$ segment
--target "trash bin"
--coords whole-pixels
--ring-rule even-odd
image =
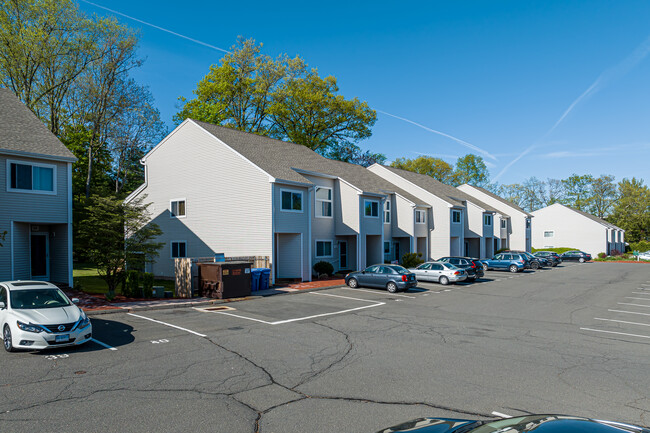
[[[260,268],[261,270],[261,275],[259,285],[259,290],[265,290],[269,289],[270,275],[271,269],[265,268]]]
[[[250,296],[251,292],[251,262],[221,262],[217,263],[198,263],[199,283],[199,295],[202,296],[222,299],[229,298]]]
[[[254,291],[258,291],[260,288],[260,280],[262,272],[262,268],[252,268],[251,271],[251,290]]]

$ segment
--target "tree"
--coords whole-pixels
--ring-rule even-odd
[[[562,202],[564,195],[564,188],[563,184],[561,180],[557,179],[548,178],[546,183],[547,187],[547,193],[545,199],[544,206],[548,206],[553,204],[557,202]]]
[[[457,185],[466,184],[482,187],[488,185],[490,178],[486,165],[482,157],[472,154],[468,154],[457,159],[455,174]]]
[[[86,208],[87,214],[84,225],[79,228],[79,236],[86,246],[88,260],[95,265],[101,278],[107,283],[110,293],[114,293],[117,286],[122,280],[127,264],[138,263],[151,260],[158,255],[158,251],[164,244],[153,242],[154,238],[163,234],[157,224],[148,222],[150,215],[147,210],[148,204],[143,204],[144,197],[129,203],[110,197],[103,197],[93,194],[88,200]]]
[[[591,175],[581,175],[573,174],[568,178],[561,181],[564,188],[564,197],[560,202],[565,205],[569,206],[582,211],[587,211],[592,201],[592,197],[590,189],[593,178]]]
[[[525,180],[521,186],[520,193],[521,193],[520,202],[523,203],[523,209],[528,212],[532,212],[544,206],[546,194],[546,183],[534,177]]]
[[[519,184],[512,184],[508,185],[500,185],[499,188],[498,195],[510,202],[518,206],[523,208],[525,205],[525,199],[524,201],[525,194],[523,190],[523,186]]]
[[[192,100],[180,99],[183,106],[174,118],[178,124],[188,117],[245,131],[302,144],[325,155],[344,156],[350,153],[350,147],[371,135],[371,128],[376,120],[376,113],[368,107],[367,103],[354,98],[349,100],[338,94],[339,89],[335,78],[331,76],[321,78],[315,69],[310,70],[300,57],[290,58],[286,55],[280,55],[275,60],[261,52],[262,45],[256,45],[254,40],[245,40],[240,37],[232,52],[223,57],[218,65],[211,66],[208,74],[198,83]]]
[[[453,185],[457,184],[453,167],[442,159],[429,156],[420,156],[414,159],[402,158],[398,158],[390,164],[393,167],[430,176],[446,184]]]
[[[617,198],[617,186],[614,182],[614,176],[608,175],[601,175],[601,176],[592,180],[591,187],[591,194],[592,196],[590,201],[589,212],[600,218],[604,218],[608,216]]]
[[[379,164],[384,164],[387,158],[386,155],[379,153],[373,153],[369,151],[364,151],[359,147],[353,144],[345,146],[341,146],[331,149],[324,154],[327,158],[338,160],[367,167],[376,163]]]
[[[618,185],[618,198],[614,206],[612,214],[607,220],[625,230],[626,241],[631,243],[643,240],[650,240],[650,190],[647,186],[643,185],[643,180],[637,180],[635,177],[629,180],[625,177]]]

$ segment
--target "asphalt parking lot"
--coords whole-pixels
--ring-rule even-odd
[[[530,413],[566,413],[650,425],[650,266],[606,263],[567,264],[556,268],[518,273],[488,271],[480,281],[446,286],[421,282],[416,289],[392,294],[376,289],[342,287],[273,297],[205,308],[188,308],[92,316],[95,341],[79,348],[0,355],[0,420],[3,431],[48,430],[131,431],[318,432],[341,431],[370,432],[419,416],[435,416],[479,418]]]

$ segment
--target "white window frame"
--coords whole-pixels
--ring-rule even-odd
[[[386,224],[390,224],[391,220],[391,203],[390,199],[387,199],[384,204],[384,223]]]
[[[187,202],[186,198],[179,198],[175,199],[171,199],[170,202],[169,206],[170,218],[179,219],[186,218],[187,214]],[[172,205],[175,201],[176,203],[183,202],[184,202],[184,210],[186,212],[182,215],[173,215],[172,210]]]
[[[52,164],[38,163],[29,161],[17,160],[12,160],[8,159],[6,162],[6,188],[7,192],[22,193],[44,195],[57,195],[57,166]],[[14,188],[11,187],[11,164],[28,165],[26,166],[37,167],[52,169],[52,179],[53,189],[52,191]],[[33,182],[33,168],[32,170],[32,184]]]
[[[545,238],[550,238],[554,237],[554,230],[546,230],[548,231],[544,231],[543,236]]]
[[[182,258],[187,258],[188,256],[188,250],[187,241],[183,240],[174,240],[170,241],[170,257],[171,259]],[[174,257],[173,254],[173,243],[182,244],[180,243],[185,244],[185,256],[180,257],[182,256]]]
[[[317,186],[314,194],[316,207],[315,205],[315,218],[333,218],[333,189],[329,187]],[[321,189],[329,190],[330,194],[329,193],[330,199],[328,200],[318,198],[316,192]],[[322,203],[330,203],[330,209],[331,215],[327,216],[328,215],[322,215]]]
[[[492,226],[493,216],[490,214],[484,214],[484,225],[487,226]]]
[[[315,242],[315,249],[314,253],[316,258],[320,259],[321,258],[333,258],[334,256],[334,241],[329,239],[316,239]],[[319,242],[324,243],[329,243],[330,245],[330,255],[318,255],[318,246]]]
[[[426,212],[423,210],[415,210],[415,223],[418,224],[425,224],[426,222]],[[421,215],[421,219],[419,222],[418,219],[418,215]]]
[[[451,221],[454,224],[460,224],[462,221],[462,215],[461,211],[456,209],[452,209],[451,212],[452,212]],[[456,215],[456,213],[459,217],[459,219],[458,221],[454,221],[454,215]]]
[[[375,200],[364,199],[364,216],[368,218],[379,218],[379,207],[380,209],[379,201]],[[377,215],[372,215],[372,207],[372,203],[376,204],[377,211]],[[370,203],[371,205],[371,215],[367,215],[366,212],[366,208],[368,203]]]
[[[501,222],[501,229],[506,229],[507,227],[507,221],[504,219],[502,219]]]
[[[304,211],[304,196],[303,191],[294,189],[287,189],[281,188],[280,191],[280,211],[284,212],[299,213],[303,213]],[[282,207],[283,203],[282,196],[284,192],[297,193],[301,195],[301,208],[300,210],[290,209],[285,209]],[[293,202],[293,195],[292,197],[292,204]]]

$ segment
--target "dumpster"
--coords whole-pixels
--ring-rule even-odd
[[[252,268],[251,271],[251,290],[254,291],[260,290],[260,281],[262,273],[263,268]]]
[[[271,269],[265,268],[260,268],[262,272],[261,275],[259,285],[259,290],[265,290],[269,289],[270,275]]]
[[[219,262],[217,263],[198,263],[199,285],[199,296],[223,299],[249,296],[251,293],[251,262]]]

